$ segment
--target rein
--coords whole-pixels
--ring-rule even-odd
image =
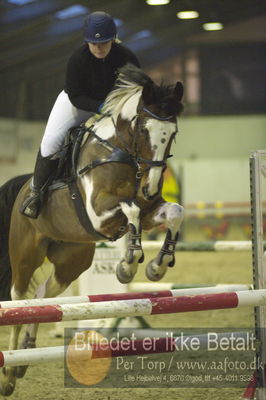
[[[118,162],[127,164],[133,166],[137,168],[137,176],[140,177],[140,164],[147,164],[148,166],[145,171],[151,168],[156,167],[166,167],[166,160],[171,157],[171,155],[166,157],[166,159],[160,161],[156,161],[142,158],[138,156],[138,150],[134,156],[126,147],[127,145],[123,137],[118,130],[113,118],[111,118],[116,131],[117,135],[123,144],[125,151],[97,135],[93,129],[93,125],[89,128],[87,130],[101,145],[111,153],[112,153],[110,157],[99,159],[94,160],[89,163],[84,167],[78,171],[78,175],[82,175],[88,171],[97,167],[101,165],[113,162]],[[160,117],[152,113],[148,109],[143,108],[144,111],[148,113],[155,118],[161,120],[168,120],[174,117],[173,116],[167,117]],[[130,122],[131,124],[139,115],[135,115]],[[136,144],[136,135],[134,135],[134,148]]]
[[[108,141],[98,136],[93,130],[93,126],[87,130],[99,143],[100,144],[111,153],[110,157],[93,160],[84,167],[78,171],[78,175],[82,175],[88,171],[89,170],[96,168],[98,166],[109,163],[114,162],[118,162],[123,163],[137,167],[137,163],[133,156],[127,151],[125,151],[114,145]]]

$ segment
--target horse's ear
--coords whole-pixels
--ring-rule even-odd
[[[178,101],[181,101],[183,96],[184,90],[183,84],[182,83],[178,81],[175,86],[174,91],[174,93],[177,97]]]
[[[144,85],[142,93],[142,98],[144,103],[148,105],[154,103],[155,97],[155,95],[154,84],[152,80],[148,80]]]

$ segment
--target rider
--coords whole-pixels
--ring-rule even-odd
[[[86,17],[83,27],[85,43],[73,53],[68,62],[66,73],[65,88],[59,95],[50,114],[38,154],[35,167],[31,191],[29,195],[24,201],[20,210],[21,213],[31,218],[37,218],[40,212],[46,184],[51,176],[55,173],[58,162],[58,153],[62,146],[66,132],[73,126],[77,126],[84,122],[94,113],[100,112],[101,106],[114,84],[117,70],[127,63],[131,63],[139,67],[139,62],[134,54],[127,48],[121,45],[117,37],[116,25],[112,17],[104,12],[98,11],[90,14]]]

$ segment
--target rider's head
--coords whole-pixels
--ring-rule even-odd
[[[94,56],[98,58],[102,58],[106,57],[110,50],[113,42],[116,38],[117,32],[115,23],[113,19],[110,15],[106,13],[101,11],[97,11],[92,13],[87,16],[85,20],[83,29],[85,42],[87,42],[91,52]]]
[[[84,38],[86,42],[95,43],[103,43],[115,39],[117,32],[115,23],[113,19],[110,15],[106,13],[101,11],[97,11],[92,13],[87,16],[84,22],[84,28],[83,26],[84,34]]]

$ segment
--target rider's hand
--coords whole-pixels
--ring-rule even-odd
[[[104,105],[104,102],[100,104],[97,111],[98,111],[99,114],[101,114],[102,109]]]

